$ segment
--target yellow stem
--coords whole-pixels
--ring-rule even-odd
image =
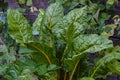
[[[101,64],[98,66],[97,67],[93,72],[91,76],[92,77],[94,77],[95,74],[101,65]]]
[[[72,80],[74,73],[80,60],[78,60],[77,63],[76,63],[74,68],[70,76],[69,80]]]

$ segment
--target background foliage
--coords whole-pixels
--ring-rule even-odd
[[[27,21],[22,12],[19,10],[8,9],[7,13],[1,13],[0,18],[0,25],[2,33],[2,38],[5,44],[0,45],[0,75],[7,80],[40,80],[38,79],[47,80],[94,80],[98,78],[106,78],[108,74],[114,73],[119,75],[120,73],[119,69],[120,63],[119,61],[120,57],[119,50],[120,46],[113,47],[113,42],[107,38],[113,35],[115,28],[119,27],[118,24],[108,24],[104,23],[110,18],[111,13],[114,9],[113,4],[117,1],[113,0],[108,0],[106,4],[107,5],[101,4],[101,0],[96,1],[92,0],[79,0],[81,1],[74,0],[70,2],[65,0],[61,1],[50,0],[50,6],[46,10],[40,9],[39,14],[35,22],[31,24]],[[93,65],[91,65],[90,59],[89,55],[96,54]],[[25,3],[23,0],[19,0],[20,5]],[[30,1],[30,3],[32,5],[27,5],[29,6],[33,5]]]

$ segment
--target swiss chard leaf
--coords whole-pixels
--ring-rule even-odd
[[[65,58],[64,60],[64,64],[65,62],[68,66],[68,70],[70,71],[70,80],[71,80],[77,66],[79,62],[81,57],[82,57],[84,53],[91,53],[103,50],[104,49],[105,49],[109,48],[113,46],[112,43],[113,42],[109,40],[104,38],[97,35],[92,34],[90,35],[83,35],[85,36],[82,35],[78,36],[74,41],[73,43],[74,49],[75,50],[73,54],[70,55],[74,55],[70,58]],[[94,37],[94,41],[93,39]]]
[[[74,43],[74,47],[75,51],[82,52],[83,53],[87,53],[85,52],[89,53],[93,53],[107,48],[113,47],[112,41],[100,36],[93,34],[89,35],[81,35],[75,39]]]
[[[110,71],[116,74],[120,75],[120,62],[118,61],[113,61],[107,64],[109,66],[107,66]]]
[[[28,48],[32,50],[32,51],[36,51],[37,52],[30,54],[33,56],[31,57],[37,60],[37,61],[41,62],[41,64],[45,63],[46,64],[56,64],[57,62],[57,58],[55,57],[55,53],[54,49],[50,47],[43,43],[28,43],[30,44],[26,44]]]
[[[104,67],[105,65],[107,65],[109,69],[110,68],[111,71],[113,71],[115,73],[116,72],[117,73],[118,72],[119,75],[119,70],[117,66],[119,66],[119,63],[115,61],[120,60],[120,54],[119,53],[120,53],[120,51],[119,51],[119,47],[111,48],[106,51],[106,55],[97,62],[92,73],[91,73],[91,77],[94,77],[96,73],[101,67]],[[117,65],[116,67],[115,66],[112,66],[112,62],[114,65]],[[111,69],[113,67],[115,70],[111,70]],[[114,62],[114,63],[113,62]]]
[[[60,21],[63,16],[63,8],[61,4],[59,3],[55,3],[53,4],[52,4],[47,8],[46,13],[46,21],[45,21],[48,26],[48,28],[52,28],[53,24],[54,25],[59,21]]]
[[[30,26],[28,22],[22,14],[23,13],[21,13],[17,10],[8,9],[7,13],[7,17],[9,28],[9,33],[12,38],[16,40],[17,43],[26,43],[34,41],[33,40],[32,31]]]

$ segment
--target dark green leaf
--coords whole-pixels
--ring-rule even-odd
[[[57,63],[57,60],[55,56],[55,52],[52,48],[48,46],[43,43],[31,43],[27,44],[28,48],[34,51],[36,51],[36,53],[32,53],[32,58],[37,59],[38,59],[38,61],[42,63],[51,64]],[[46,63],[46,62],[47,62],[48,63]]]
[[[102,67],[104,67],[106,64],[110,64],[111,67],[109,67],[111,69],[111,67],[114,67],[115,68],[114,66],[111,66],[111,64],[110,64],[112,61],[115,61],[120,59],[120,54],[119,53],[120,53],[119,49],[120,50],[120,48],[119,47],[111,48],[106,51],[106,55],[97,62],[95,67],[91,75],[91,77],[95,76],[96,72]],[[118,70],[118,73],[119,73],[119,71],[116,66],[116,70]],[[118,63],[115,63],[118,64]],[[115,72],[113,71],[113,72]],[[109,65],[108,66],[109,66]],[[119,66],[119,65],[118,65]]]
[[[52,64],[48,66],[48,71],[51,71],[59,69],[61,67],[59,67],[54,64]]]
[[[45,74],[47,71],[47,65],[43,65],[39,66],[36,70],[36,72],[40,75],[45,75]]]
[[[31,53],[36,52],[36,51],[26,48],[20,48],[19,53]]]

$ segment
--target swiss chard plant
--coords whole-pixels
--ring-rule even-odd
[[[18,53],[14,52],[13,48],[9,50],[8,51],[4,44],[4,47],[0,48],[0,52],[4,54],[0,58],[6,61],[7,60],[7,62],[0,65],[0,75],[4,76],[4,78],[14,80],[39,80],[37,79],[46,80],[93,80],[100,77],[103,77],[103,75],[109,75],[107,74],[114,72],[112,73],[120,74],[119,69],[120,64],[118,60],[120,59],[120,54],[119,47],[117,47],[113,48],[113,46],[112,41],[108,39],[108,38],[101,35],[95,34],[86,34],[86,30],[88,27],[89,19],[88,15],[89,7],[85,6],[81,8],[75,8],[65,15],[64,14],[63,8],[61,4],[56,2],[57,3],[52,4],[45,10],[39,9],[40,13],[39,13],[38,17],[32,26],[31,26],[23,15],[22,13],[21,13],[17,10],[8,9],[7,14],[7,21],[9,28],[8,33],[11,38],[15,40],[15,41],[19,46]],[[88,60],[88,54],[91,54],[95,52],[98,52],[100,56],[95,62],[95,65],[91,66],[88,64],[90,64]],[[8,60],[6,56],[7,55],[11,55]],[[114,66],[117,65],[119,66]]]

